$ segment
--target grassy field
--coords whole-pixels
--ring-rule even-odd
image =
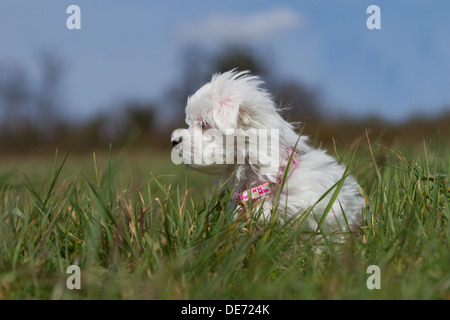
[[[362,186],[369,206],[359,234],[343,245],[326,244],[320,254],[305,237],[300,225],[273,223],[256,223],[255,219],[231,221],[226,211],[229,193],[221,188],[218,180],[171,164],[169,154],[108,149],[95,154],[81,155],[60,151],[56,154],[30,158],[3,158],[0,162],[0,299],[450,299],[450,260],[449,195],[448,176],[450,168],[448,145],[437,141],[426,141],[406,150],[394,145],[389,148],[362,139],[357,149],[355,144],[342,149],[337,155],[331,148],[330,152],[348,164],[355,150],[355,156],[350,169]],[[79,265],[81,272],[81,290],[69,290],[66,286],[69,265]],[[366,270],[372,264],[380,267],[381,289],[368,289],[366,282],[370,275]]]

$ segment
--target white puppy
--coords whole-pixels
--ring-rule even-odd
[[[178,129],[173,132],[171,139],[173,145],[172,158],[175,163],[184,163],[190,167],[204,172],[225,177],[233,176],[233,199],[237,204],[240,211],[262,206],[262,217],[269,220],[276,212],[278,218],[300,218],[308,228],[315,232],[320,222],[320,231],[336,235],[335,239],[342,239],[342,233],[361,224],[361,214],[366,202],[360,193],[360,187],[350,175],[344,178],[345,168],[323,150],[314,149],[308,145],[308,139],[295,133],[293,126],[281,117],[269,93],[260,86],[263,82],[257,77],[245,72],[232,71],[214,75],[211,81],[202,87],[188,99],[186,110],[186,121],[189,129]],[[327,215],[323,214],[338,185],[342,188]]]

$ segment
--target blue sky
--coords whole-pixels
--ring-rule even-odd
[[[418,113],[436,115],[450,107],[450,1],[407,0],[371,1],[360,0],[256,1],[220,1],[192,0],[188,1],[64,0],[0,0],[0,63],[16,63],[26,67],[32,79],[38,75],[38,56],[44,52],[52,52],[62,58],[65,64],[62,94],[64,105],[62,112],[73,118],[84,118],[117,105],[124,100],[160,100],[168,89],[175,86],[182,71],[181,54],[187,45],[194,45],[208,49],[217,48],[227,42],[244,43],[270,56],[271,68],[279,79],[292,79],[300,81],[317,90],[329,113],[352,115],[356,117],[376,115],[393,120],[401,120]],[[381,10],[381,30],[370,30],[366,28],[367,6],[377,4]],[[76,3],[81,9],[81,30],[66,29],[67,7]]]

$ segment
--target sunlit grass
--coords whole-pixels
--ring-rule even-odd
[[[55,158],[25,159],[20,162],[3,161],[0,165],[0,299],[297,299],[366,299],[379,298],[402,299],[407,298],[450,299],[450,249],[448,172],[450,164],[447,151],[424,143],[421,154],[411,157],[372,142],[362,141],[357,149],[350,149],[337,155],[347,164],[354,157],[348,172],[355,175],[364,190],[368,205],[360,233],[341,246],[327,241],[322,251],[318,252],[301,227],[302,219],[295,224],[283,224],[276,221],[256,222],[257,210],[236,220],[231,219],[227,208],[230,197],[229,190],[212,178],[172,164],[169,155],[140,152],[106,152],[84,156],[59,151]],[[67,267],[74,264],[81,267],[81,290],[66,289]],[[369,290],[366,285],[368,265],[379,265],[381,270],[381,290]]]

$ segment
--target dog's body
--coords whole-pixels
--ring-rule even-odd
[[[234,173],[233,182],[236,202],[244,201],[244,207],[251,202],[253,207],[263,205],[263,217],[269,219],[274,212],[273,207],[279,192],[278,216],[290,218],[299,216],[310,208],[314,209],[305,221],[310,229],[315,230],[336,188],[328,192],[344,176],[345,168],[324,151],[311,148],[308,144],[308,139],[295,133],[294,127],[281,117],[269,93],[260,87],[262,80],[245,72],[230,71],[225,73],[213,76],[211,82],[205,85],[189,98],[186,109],[186,119],[189,129],[178,129],[173,132],[172,139],[174,150],[188,166],[198,170],[227,177]],[[361,214],[366,202],[360,194],[360,187],[351,176],[347,176],[336,200],[321,226],[323,232],[348,231],[350,226],[357,226],[361,224]],[[279,145],[271,145],[262,154],[259,162],[248,162],[250,156],[258,153],[261,147],[260,143],[250,143],[243,146],[234,146],[235,139],[226,139],[232,135],[238,136],[251,130],[271,130],[277,133],[276,140]],[[234,160],[240,156],[247,161],[240,163],[225,161],[212,161],[205,156],[207,148],[210,152],[212,146],[215,150],[215,160],[221,157]],[[203,161],[191,162],[198,153]],[[258,193],[256,189],[260,190],[266,188],[265,192]],[[253,196],[250,191],[256,191]]]

